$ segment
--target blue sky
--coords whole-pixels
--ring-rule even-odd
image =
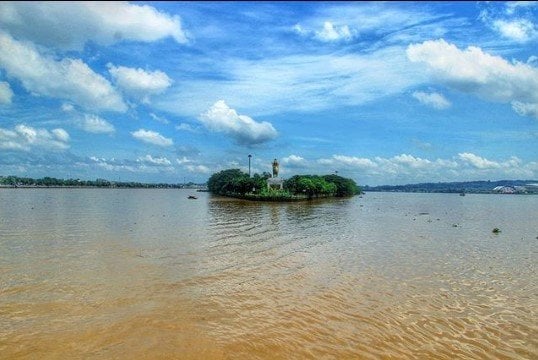
[[[0,7],[0,175],[43,176],[158,182],[206,181],[213,172],[232,167],[248,170],[248,154],[252,154],[253,172],[270,171],[272,158],[280,159],[282,176],[310,173],[316,174],[337,173],[368,185],[423,182],[538,178],[538,2],[483,3],[465,2],[348,2],[253,2],[19,3],[1,2]]]

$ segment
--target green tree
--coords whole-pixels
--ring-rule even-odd
[[[356,184],[354,180],[346,178],[333,174],[329,175],[322,176],[326,181],[335,185],[336,187],[336,196],[342,197],[347,196],[352,196],[360,193],[361,191],[360,187]]]
[[[247,184],[248,174],[243,173],[240,169],[229,169],[228,170],[224,170],[214,174],[208,179],[207,185],[209,191],[215,194],[225,195],[227,193],[235,193],[243,191],[243,189],[246,189]]]
[[[293,194],[301,194],[306,195],[310,198],[316,196],[327,196],[336,194],[337,189],[336,185],[328,182],[323,178],[319,176],[315,175],[297,175],[292,177],[284,182],[284,188]]]

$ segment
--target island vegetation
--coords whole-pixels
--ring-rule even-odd
[[[251,200],[274,201],[289,201],[328,197],[341,197],[352,196],[360,193],[361,189],[353,180],[336,175],[327,175],[323,176],[313,175],[296,175],[284,181],[282,190],[268,187],[267,181],[270,177],[270,173],[265,173],[261,175],[255,173],[252,177],[238,169],[227,169],[214,174],[209,179],[207,183],[208,190],[213,194],[225,196],[242,198]]]

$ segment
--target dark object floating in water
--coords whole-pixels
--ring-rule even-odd
[[[497,234],[498,234],[502,231],[498,228],[494,228],[492,231],[492,233]]]
[[[197,199],[197,197],[192,195],[190,195],[189,194],[188,199]]]

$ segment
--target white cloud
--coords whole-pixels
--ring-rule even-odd
[[[346,25],[339,26],[334,24],[330,21],[325,21],[321,29],[319,30],[309,30],[298,24],[293,27],[293,31],[298,34],[304,37],[308,37],[322,42],[334,42],[347,41],[352,40],[354,36],[354,32]]]
[[[60,128],[57,128],[50,131],[42,128],[34,128],[23,124],[19,124],[12,130],[0,128],[0,149],[20,151],[28,151],[34,148],[41,148],[53,150],[63,150],[69,148],[69,134],[64,130]]]
[[[11,89],[9,83],[1,81],[0,84],[0,105],[3,104],[11,104],[13,95],[13,91]]]
[[[231,59],[219,62],[219,70],[227,81],[202,79],[183,81],[181,87],[169,91],[153,103],[163,110],[183,116],[196,116],[212,105],[216,99],[224,99],[252,116],[271,115],[276,113],[293,111],[306,113],[335,108],[360,105],[402,92],[426,81],[426,74],[417,66],[410,66],[403,47],[388,47],[365,54],[298,55],[252,60]]]
[[[339,26],[335,26],[331,21],[324,22],[323,29],[315,32],[315,38],[321,41],[326,42],[348,41],[353,38],[352,32],[347,25]]]
[[[501,19],[493,21],[492,25],[493,29],[499,32],[503,37],[519,42],[526,42],[536,37],[538,33],[535,26],[531,21],[526,19],[504,20]]]
[[[406,154],[402,154],[392,158],[392,160],[396,163],[406,165],[412,168],[423,168],[428,166],[432,163],[431,162],[430,160],[424,159],[410,155]]]
[[[513,102],[512,103],[512,108],[520,115],[533,117],[538,119],[538,103],[530,104],[532,103],[524,103],[516,101],[515,101]]]
[[[538,6],[538,2],[536,1],[508,1],[510,2],[506,2],[506,13],[510,15],[511,15],[516,11],[519,9],[524,8],[528,8]]]
[[[538,104],[538,70],[528,64],[518,62],[514,64],[510,63],[501,57],[484,53],[480,48],[471,46],[464,50],[460,50],[454,45],[441,39],[433,41],[426,41],[421,44],[411,44],[407,49],[407,56],[411,62],[424,63],[434,76],[449,86],[461,91],[474,94],[484,99],[506,103],[515,101],[530,104]]]
[[[214,104],[204,113],[200,115],[199,120],[203,123],[205,127],[212,131],[225,133],[229,135],[241,144],[250,145],[266,142],[276,138],[278,134],[274,127],[268,122],[257,122],[248,116],[244,115],[239,115],[235,110],[230,108],[223,100],[219,100]]]
[[[436,92],[428,93],[420,91],[415,91],[412,95],[413,97],[423,104],[434,108],[440,110],[450,108],[451,104],[443,95]]]
[[[203,165],[188,165],[184,167],[189,171],[189,172],[203,174],[209,174],[211,171],[207,166]]]
[[[175,126],[175,129],[182,131],[195,132],[197,132],[197,130],[189,124],[185,123],[180,123],[179,125]]]
[[[441,181],[460,181],[472,179],[483,180],[485,175],[489,178],[535,178],[538,174],[538,167],[535,162],[525,163],[515,155],[503,161],[493,161],[471,153],[460,153],[452,158],[432,160],[418,157],[408,154],[402,154],[387,158],[383,157],[367,158],[353,156],[335,155],[329,158],[319,158],[316,162],[319,166],[311,171],[326,174],[337,170],[343,176],[355,178],[364,185],[366,180],[378,182],[382,179],[384,184]]]
[[[58,129],[53,129],[51,132],[55,138],[61,142],[66,143],[70,140],[70,137],[68,133],[64,130],[60,128],[56,128]]]
[[[150,155],[145,155],[147,156],[140,157],[135,160],[109,158],[111,159],[102,158],[94,156],[90,157],[88,164],[110,171],[114,171],[118,172],[125,171],[135,173],[153,173],[153,174],[166,172],[167,173],[174,173],[176,170],[168,159],[164,157],[153,157]]]
[[[108,64],[108,70],[115,82],[117,86],[129,95],[140,99],[145,102],[149,102],[149,95],[159,94],[171,86],[172,81],[164,72],[157,70],[152,72],[150,71],[146,71],[140,68],[132,68],[121,66],[115,66],[111,64]]]
[[[519,167],[522,163],[521,159],[513,156],[508,160],[501,162],[492,161],[474,154],[472,153],[459,153],[458,155],[459,159],[475,168],[483,170],[488,169],[497,169],[502,168],[506,169],[515,168]]]
[[[192,162],[192,160],[188,159],[188,158],[184,156],[180,159],[176,159],[176,162],[180,165],[182,165],[187,164]]]
[[[492,161],[486,159],[471,153],[459,153],[458,155],[461,160],[479,169],[491,169],[498,168],[500,167],[499,163]]]
[[[158,122],[165,124],[169,124],[170,122],[166,118],[155,115],[157,114],[151,113],[149,114],[152,119]]]
[[[165,147],[174,145],[172,139],[164,137],[157,132],[152,131],[148,130],[140,129],[136,131],[131,133],[133,137],[143,142],[156,145]]]
[[[362,4],[334,3],[328,4],[310,16],[304,18],[300,24],[296,24],[292,29],[297,34],[324,42],[334,42],[349,41],[361,34],[365,38],[373,36],[383,43],[403,43],[408,44],[412,39],[416,41],[429,38],[433,35],[440,36],[447,32],[447,27],[454,26],[460,26],[462,22],[459,18],[426,12],[417,7],[396,6],[392,4],[388,5],[380,2],[360,3]]]
[[[92,41],[101,45],[108,45],[122,41],[135,41],[150,42],[169,37],[180,43],[187,43],[187,37],[181,26],[181,19],[177,16],[171,16],[148,5],[139,5],[126,2],[109,2],[105,3],[89,2],[3,2],[0,8],[0,28],[7,30],[16,37],[26,39],[47,46],[55,47],[65,50],[81,50],[87,41]]]
[[[310,32],[302,27],[300,24],[297,24],[293,26],[293,30],[300,35],[304,35],[302,36],[309,34]]]
[[[304,158],[300,156],[292,154],[287,157],[285,157],[282,159],[282,163],[284,164],[298,166],[304,166],[306,162]]]
[[[85,131],[91,133],[114,133],[115,131],[114,126],[102,118],[96,115],[84,114],[83,118],[78,121],[78,125]]]
[[[84,107],[91,109],[119,111],[126,111],[126,106],[121,97],[106,79],[92,70],[80,59],[65,58],[61,61],[57,61],[51,57],[41,55],[34,46],[17,41],[7,34],[0,32],[0,67],[4,68],[8,75],[21,81],[22,85],[29,91],[34,94],[69,100]]]
[[[148,154],[143,157],[139,157],[136,162],[138,162],[155,166],[171,166],[171,161],[169,160],[165,157],[155,157],[155,158]]]
[[[350,167],[367,168],[378,167],[372,160],[366,158],[362,158],[350,156],[340,155],[333,155],[333,157],[326,159],[327,158],[318,159],[318,163],[325,165],[340,165]]]

